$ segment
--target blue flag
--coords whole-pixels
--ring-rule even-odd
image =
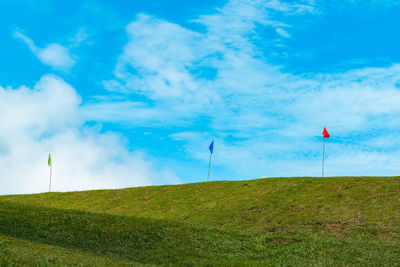
[[[209,149],[212,155],[213,152],[214,142],[214,141],[215,140],[213,140],[210,145],[209,148]]]

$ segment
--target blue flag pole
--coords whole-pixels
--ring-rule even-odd
[[[209,180],[210,171],[211,161],[213,151],[214,143],[214,138],[213,140],[209,147],[210,152],[209,165],[208,172],[207,183]]]

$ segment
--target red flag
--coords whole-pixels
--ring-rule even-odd
[[[330,136],[328,132],[324,126],[324,129],[322,134],[324,137],[325,138],[329,138]]]

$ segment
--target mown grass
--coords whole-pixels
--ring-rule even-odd
[[[94,266],[92,267],[101,266],[152,266],[129,261],[122,260],[108,257],[104,255],[95,254],[74,249],[70,249],[54,245],[44,244],[22,239],[20,239],[0,234],[0,266]]]
[[[316,178],[269,179],[233,182],[217,182],[181,185],[63,193],[48,193],[36,195],[0,196],[0,239],[7,242],[0,246],[7,250],[8,256],[22,264],[37,265],[44,255],[49,255],[53,262],[68,265],[129,265],[152,264],[232,266],[251,265],[359,265],[400,266],[400,178],[341,177],[324,179]],[[30,257],[22,247],[31,247],[30,251],[39,251],[39,255]]]

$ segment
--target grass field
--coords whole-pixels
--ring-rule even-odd
[[[118,190],[103,190],[62,193],[49,193],[30,195],[0,196],[0,266],[27,265],[35,266],[70,265],[93,266],[130,266],[165,265],[202,266],[330,265],[387,266],[400,266],[400,177],[339,177],[335,178],[279,178],[244,181],[226,181],[170,186],[141,187]]]

